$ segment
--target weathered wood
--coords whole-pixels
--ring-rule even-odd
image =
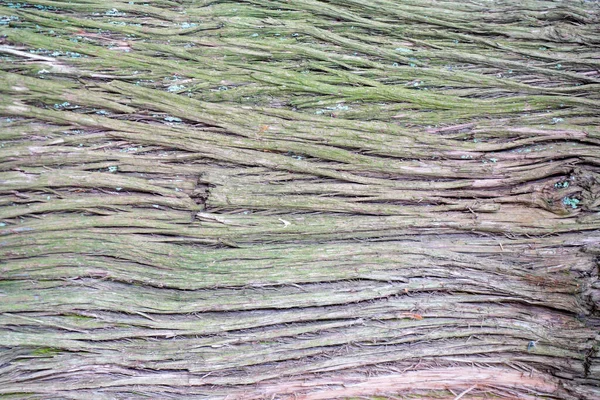
[[[228,399],[433,398],[453,399],[514,398],[596,399],[600,397],[599,317],[600,197],[600,9],[597,2],[531,1],[465,2],[397,0],[321,0],[83,1],[36,0],[0,4],[0,398],[193,398]]]

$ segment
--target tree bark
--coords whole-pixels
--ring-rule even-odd
[[[175,398],[240,399],[427,398],[453,399],[516,398],[600,399],[599,313],[600,207],[600,8],[598,2],[526,1],[465,2],[396,0],[245,0],[122,2],[34,0],[0,6],[0,398],[55,399]]]

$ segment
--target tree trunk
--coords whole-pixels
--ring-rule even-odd
[[[600,5],[595,1],[292,0],[72,1],[34,0],[0,6],[0,398],[55,399],[195,398],[226,399],[442,398],[447,399],[519,398],[600,399],[599,311],[600,205]]]

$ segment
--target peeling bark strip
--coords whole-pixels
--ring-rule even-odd
[[[0,4],[0,377],[0,398],[57,399],[191,398],[224,399],[438,398],[443,399],[600,399],[599,313],[600,201],[600,7],[597,1],[497,1],[491,2],[315,0],[75,1],[35,0]]]

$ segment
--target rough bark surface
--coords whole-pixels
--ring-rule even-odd
[[[423,398],[456,399],[513,398],[600,399],[599,311],[600,203],[600,5],[599,1],[283,0],[33,1],[0,4],[0,398],[39,399],[92,399],[169,398],[246,399]]]

